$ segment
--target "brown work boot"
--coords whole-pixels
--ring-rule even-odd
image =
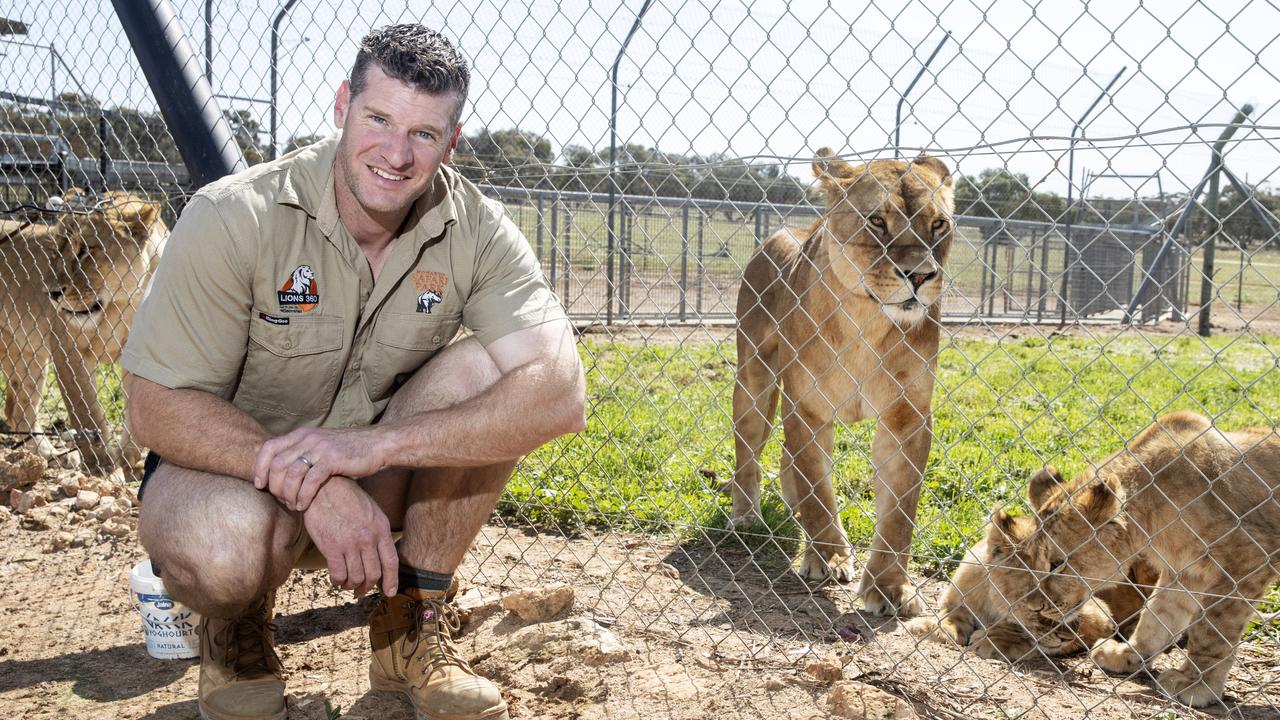
[[[202,617],[198,630],[201,654],[198,703],[200,714],[206,720],[283,720],[287,715],[285,703],[282,665],[273,648],[275,625],[270,622],[274,604],[273,592],[237,618],[225,619]]]
[[[393,597],[382,597],[370,618],[370,637],[373,653],[369,679],[373,689],[406,693],[420,720],[506,720],[508,708],[498,688],[488,680],[476,674],[454,646],[453,635],[460,627],[458,612],[451,602],[457,588],[456,582],[447,592],[405,589]]]

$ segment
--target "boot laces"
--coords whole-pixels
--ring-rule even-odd
[[[434,642],[427,643],[422,654],[416,659],[427,662],[427,673],[449,666],[457,667],[470,674],[474,674],[469,665],[459,654],[453,643],[453,634],[460,630],[461,620],[456,608],[451,604],[439,598],[426,598],[416,607],[411,608],[415,621],[412,645],[407,645],[402,655],[406,660],[415,655],[422,644],[422,639],[427,630],[434,635]]]
[[[235,676],[266,674],[276,674],[280,661],[270,640],[278,626],[268,620],[268,612],[264,606],[253,610],[234,620],[229,620],[219,634],[218,643],[223,649],[223,666],[235,669]]]

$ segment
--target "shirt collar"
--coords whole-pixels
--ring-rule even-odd
[[[326,237],[332,238],[340,222],[336,201],[334,170],[338,141],[341,136],[339,132],[298,152],[291,157],[277,203],[298,207],[316,220],[317,226]],[[448,225],[457,221],[457,210],[454,204],[454,194],[458,181],[457,172],[447,166],[441,166],[428,191],[415,202],[400,237],[410,237],[416,247],[440,235]]]

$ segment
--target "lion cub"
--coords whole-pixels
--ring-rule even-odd
[[[988,523],[983,539],[969,549],[943,595],[937,617],[915,618],[905,625],[916,636],[940,641],[945,639],[962,646],[971,646],[979,657],[1013,661],[1040,654],[1049,657],[1062,657],[1085,651],[1099,641],[1131,629],[1145,600],[1141,583],[1154,582],[1155,577],[1143,563],[1135,566],[1128,581],[1103,590],[1086,601],[1070,621],[1051,620],[1037,613],[1024,628],[1013,612],[1013,605],[1022,599],[1003,597],[991,579],[991,571],[1001,559],[1012,555],[1017,544],[1031,535],[1036,523],[1031,517],[1006,517],[1004,521]]]
[[[760,452],[770,432],[779,397],[785,439],[780,482],[785,503],[796,513],[809,541],[799,572],[806,579],[849,581],[853,578],[851,549],[842,526],[832,480],[834,423],[877,417],[878,427],[873,447],[876,535],[859,591],[866,609],[875,614],[917,614],[924,608],[905,569],[923,473],[931,445],[931,403],[938,348],[942,272],[952,245],[953,179],[944,162],[924,155],[912,161],[883,160],[855,166],[838,159],[823,147],[812,167],[826,195],[827,211],[806,230],[781,229],[768,238],[746,266],[737,304],[737,372],[733,403],[736,467],[731,489],[734,526],[749,525],[759,519]]]
[[[1134,673],[1186,633],[1186,660],[1179,668],[1162,671],[1157,681],[1164,693],[1196,708],[1221,701],[1237,643],[1267,587],[1280,576],[1280,436],[1273,428],[1220,432],[1205,418],[1192,412],[1178,412],[1161,417],[1116,454],[1067,483],[1053,471],[1039,476],[1029,489],[1037,526],[991,576],[1005,597],[1020,598],[1014,609],[1023,624],[1071,618],[1090,596],[1122,580],[1135,563],[1146,562],[1159,577],[1128,641],[1104,640],[1090,654],[1096,665],[1109,672]],[[998,514],[996,523],[1010,522]]]
[[[160,217],[160,205],[122,191],[107,192],[91,204],[85,194],[73,189],[66,196],[67,207],[87,209],[64,211],[56,225],[0,225],[0,265],[10,270],[0,281],[0,370],[6,378],[5,423],[9,430],[39,431],[38,407],[46,382],[46,366],[52,361],[68,413],[69,426],[90,432],[79,446],[91,470],[106,470],[120,458],[129,466],[141,456],[124,429],[121,443],[123,458],[107,448],[110,428],[95,388],[94,375],[99,363],[115,361],[123,348],[134,313],[161,254],[169,230]]]

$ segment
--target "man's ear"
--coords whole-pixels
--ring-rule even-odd
[[[334,121],[337,128],[342,129],[345,124],[347,114],[349,110],[351,98],[350,89],[350,81],[345,79],[340,85],[337,94],[334,105]]]
[[[460,140],[462,129],[462,123],[458,122],[455,126],[448,150],[445,155],[444,162],[449,162],[457,148]]]

